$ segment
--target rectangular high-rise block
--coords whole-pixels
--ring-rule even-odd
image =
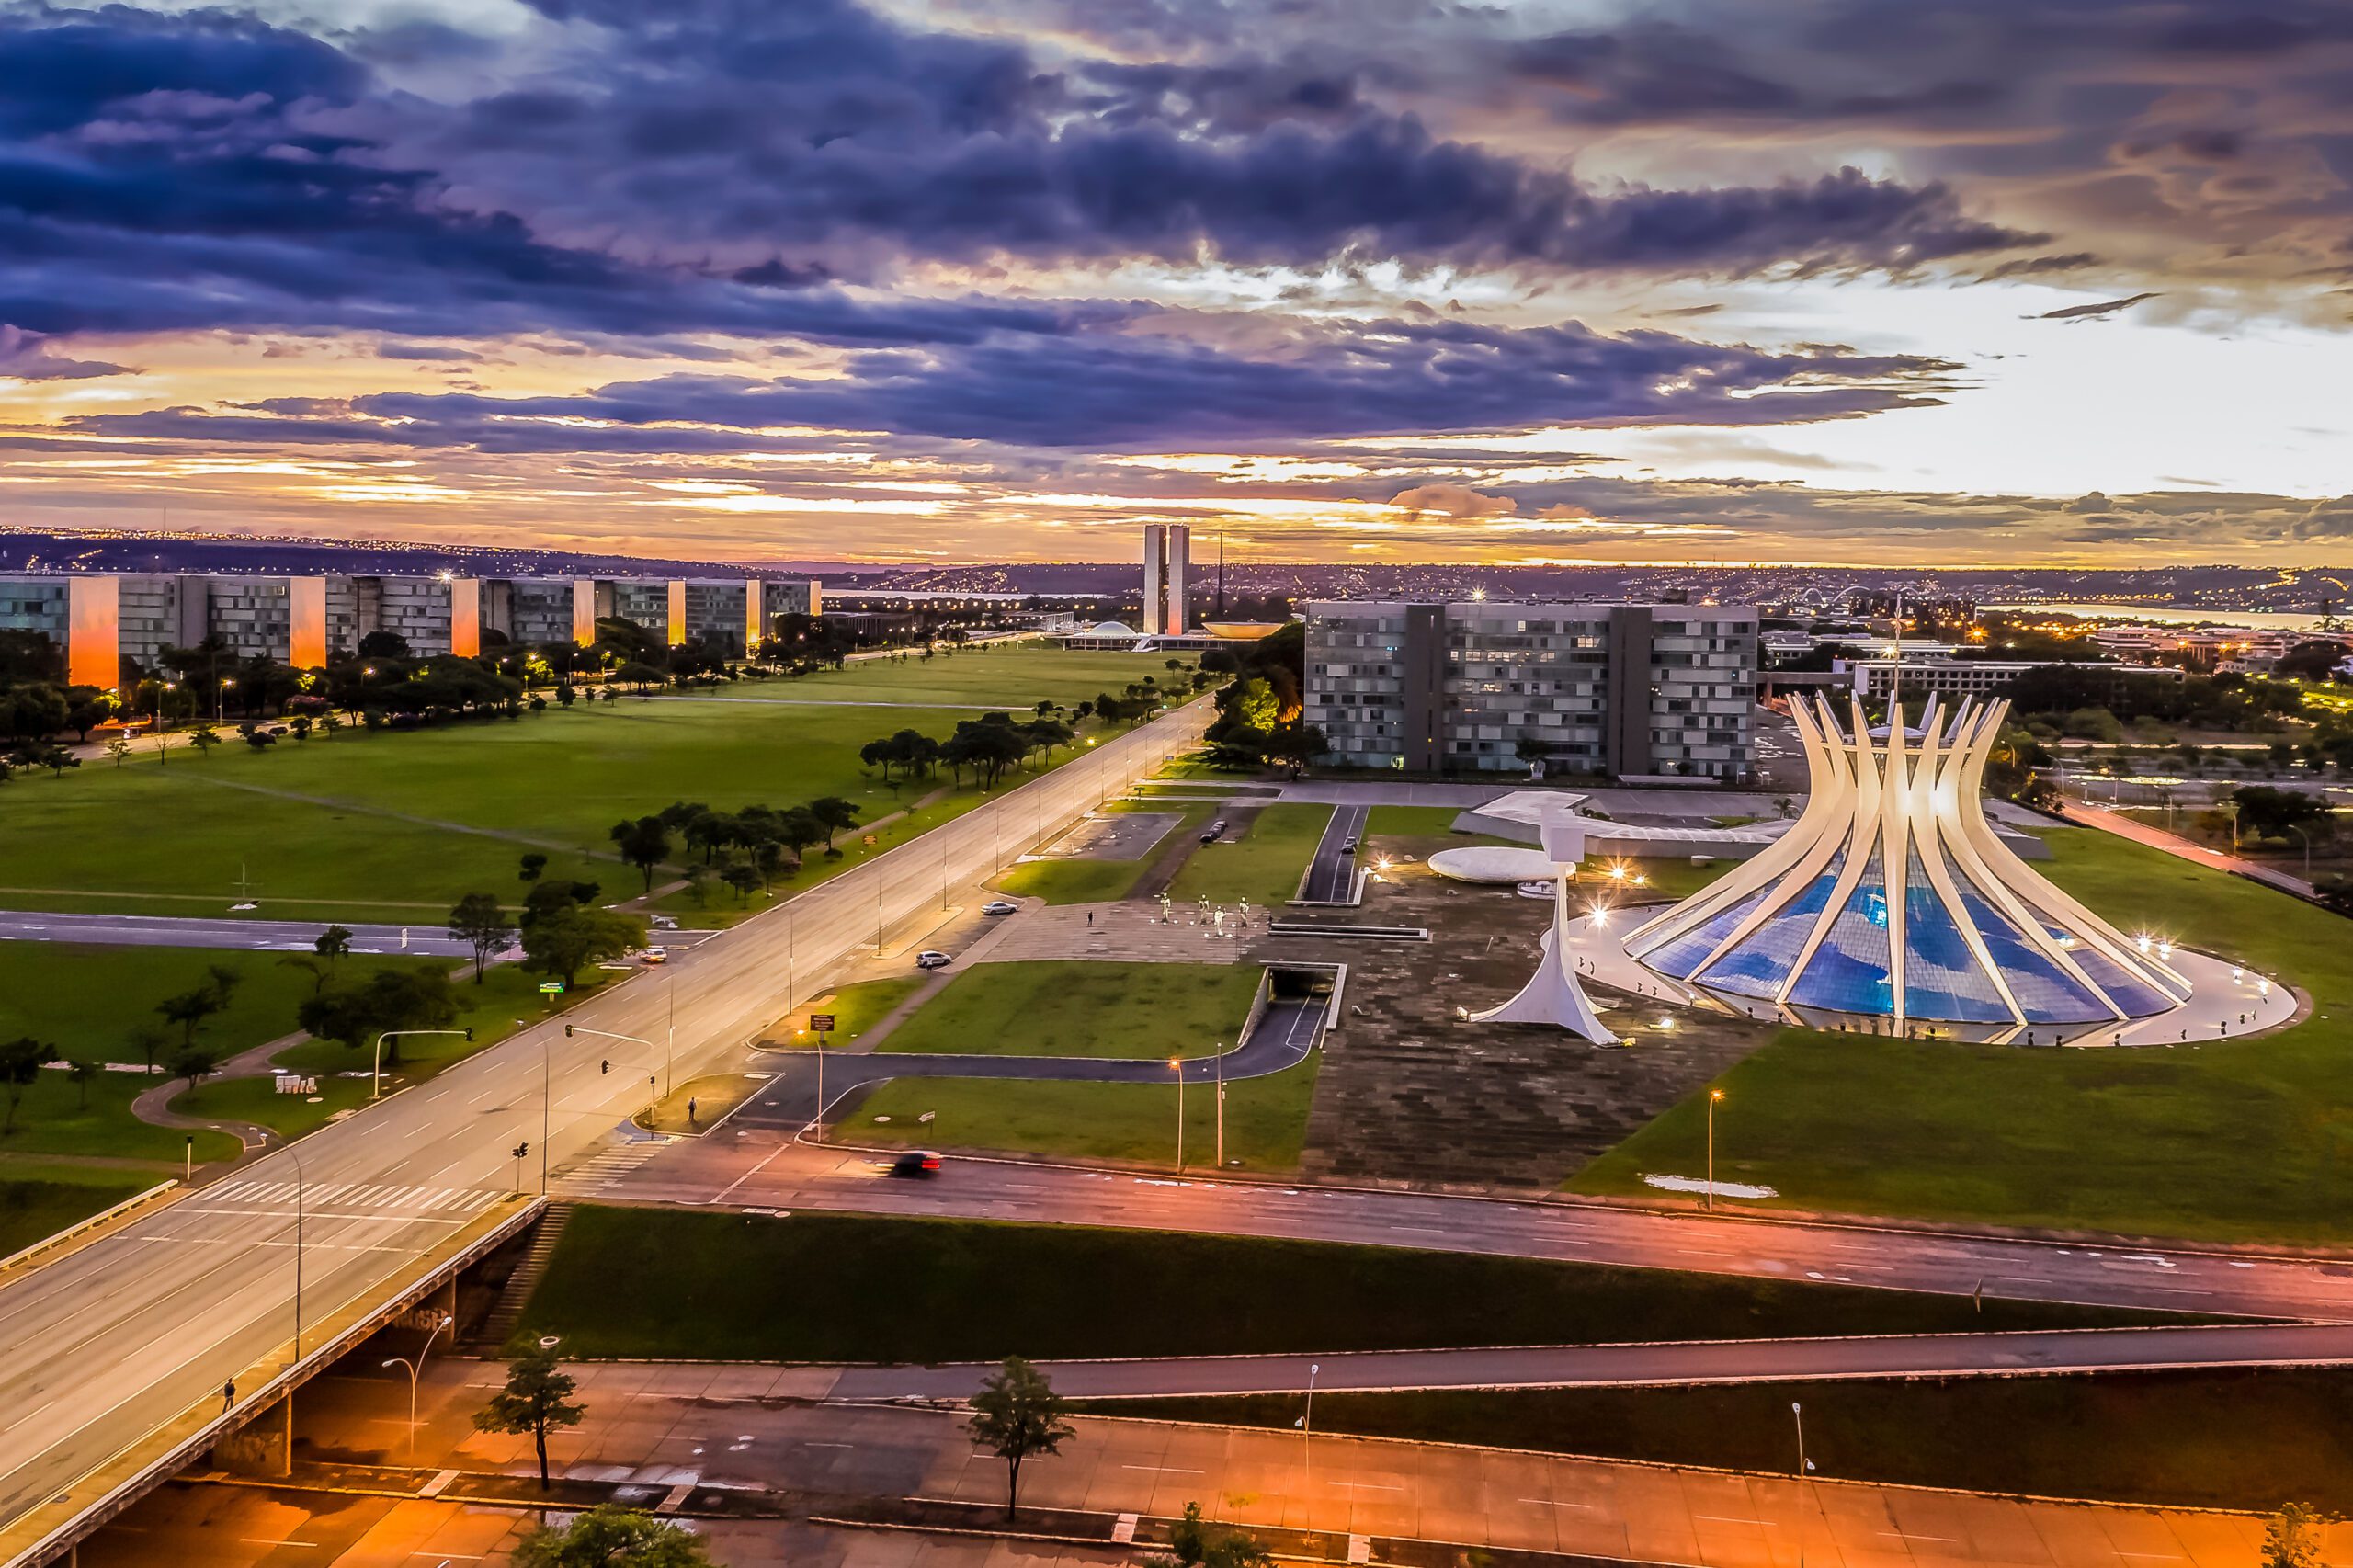
[[[1147,635],[1160,631],[1163,622],[1161,608],[1167,530],[1165,525],[1149,524],[1143,528],[1143,587],[1139,629]]]
[[[688,642],[688,585],[682,580],[671,580],[666,585],[666,641],[673,648]]]
[[[1187,631],[1189,620],[1188,598],[1190,525],[1168,525],[1167,535],[1165,603],[1163,617],[1156,627],[1152,626],[1147,616],[1147,630],[1155,630],[1169,635],[1181,635]]]
[[[482,585],[479,579],[453,578],[447,584],[449,598],[449,652],[459,656],[474,657],[482,652]]]
[[[759,579],[748,579],[745,585],[745,608],[744,646],[746,653],[756,650],[767,637],[764,606],[764,585]]]

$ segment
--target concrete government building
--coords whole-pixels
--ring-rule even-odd
[[[356,652],[359,640],[380,631],[396,633],[417,655],[478,654],[488,632],[515,643],[591,642],[598,619],[628,619],[671,642],[714,642],[742,652],[764,640],[773,616],[822,613],[822,585],[813,580],[766,582],[755,579],[513,579],[421,576],[62,574],[0,577],[0,629],[44,633],[67,650],[70,684],[113,688],[126,656],[152,665],[165,646],[188,647],[214,635],[239,657],[264,656],[305,668],[324,665],[331,653]]]
[[[1328,763],[1417,771],[1526,769],[1519,743],[1532,738],[1554,769],[1642,779],[1745,781],[1751,769],[1752,713],[1756,695],[1757,618],[1754,608],[1585,602],[1412,602],[1331,600],[1307,606],[1304,718],[1329,737]]]

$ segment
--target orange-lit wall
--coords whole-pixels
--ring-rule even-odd
[[[745,583],[745,646],[747,652],[756,648],[767,639],[768,633],[763,612],[763,583],[754,578]]]
[[[573,584],[573,641],[585,649],[596,641],[597,597],[595,581],[586,579],[575,579]]]
[[[113,690],[120,684],[119,629],[119,584],[114,576],[74,576],[68,585],[68,684]]]
[[[683,580],[673,580],[667,583],[667,642],[673,646],[682,645],[687,640],[686,617],[687,585]]]
[[[457,578],[449,581],[451,652],[459,656],[474,657],[481,652],[482,585],[479,580]]]
[[[297,576],[289,578],[289,663],[300,670],[323,667],[327,660],[326,583],[323,576]]]

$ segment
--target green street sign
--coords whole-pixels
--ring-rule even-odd
[[[541,994],[560,994],[566,989],[562,982],[542,982],[538,988]]]

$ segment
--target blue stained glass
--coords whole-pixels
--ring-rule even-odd
[[[1907,1017],[1979,1023],[2003,1022],[2012,1019],[2012,1013],[1930,881],[1917,849],[1912,854],[1904,894],[1905,914],[1904,984]]]
[[[1679,979],[1685,978],[1731,933],[1743,919],[1775,891],[1770,885],[1741,899],[1716,915],[1643,957],[1650,968]]]
[[[2036,947],[1957,867],[1953,875],[1964,906],[2029,1023],[2062,1024],[2097,1022],[2113,1017],[2099,999]]]
[[[1884,920],[1884,872],[1876,850],[1825,937],[1801,973],[1788,999],[1794,1005],[1863,1014],[1893,1015],[1889,931],[1871,917],[1875,901]]]
[[[1701,983],[1733,994],[1755,997],[1770,997],[1785,981],[1808,935],[1831,899],[1846,855],[1840,849],[1801,896],[1768,917],[1741,945],[1711,966],[1699,977]]]
[[[2139,1018],[2166,1010],[2175,1005],[2168,995],[2102,953],[2080,944],[2072,952],[2086,974],[2097,983],[2130,1016]]]

